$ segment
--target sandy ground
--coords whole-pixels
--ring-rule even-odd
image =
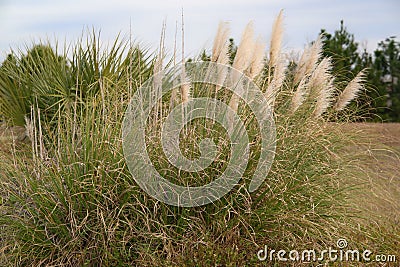
[[[378,143],[384,144],[391,147],[396,149],[400,149],[400,123],[352,123],[350,127],[362,130],[369,134],[371,137],[371,141]]]

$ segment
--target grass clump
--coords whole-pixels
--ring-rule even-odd
[[[153,112],[152,120],[148,121],[146,137],[150,159],[165,179],[184,185],[201,185],[214,179],[223,171],[230,157],[226,133],[221,126],[206,119],[193,121],[181,131],[181,152],[189,158],[199,157],[198,143],[201,139],[212,138],[218,147],[217,159],[208,168],[198,173],[184,172],[171,165],[162,150],[160,143],[160,128],[168,112],[176,103],[187,101],[192,97],[206,96],[220,99],[230,105],[244,121],[251,141],[250,158],[244,177],[232,191],[214,203],[192,208],[169,206],[150,197],[136,184],[125,163],[121,135],[124,112],[137,88],[162,66],[162,52],[156,57],[147,56],[147,52],[117,40],[109,49],[101,49],[95,34],[90,36],[85,46],[80,43],[73,47],[71,60],[65,52],[60,60],[55,51],[32,61],[34,65],[24,66],[22,57],[2,69],[8,78],[1,76],[1,114],[15,125],[25,125],[31,144],[2,158],[0,172],[0,245],[0,264],[18,266],[119,266],[144,265],[229,266],[258,264],[257,251],[265,245],[274,248],[297,249],[308,248],[323,249],[334,246],[337,238],[345,238],[355,246],[366,236],[354,227],[349,196],[348,158],[340,153],[351,143],[352,138],[333,123],[338,117],[337,109],[344,116],[344,103],[349,103],[360,88],[359,77],[344,91],[334,87],[329,58],[321,59],[320,40],[307,49],[295,68],[289,69],[280,50],[281,29],[274,28],[269,56],[259,53],[262,42],[253,40],[252,31],[245,32],[233,63],[244,62],[241,70],[255,81],[260,87],[274,111],[277,138],[275,158],[271,170],[262,186],[254,193],[248,193],[248,182],[255,168],[260,151],[260,129],[245,102],[222,87],[211,86],[203,88],[192,85],[165,95]],[[225,24],[221,24],[211,60],[228,65],[227,30]],[[281,14],[274,27],[282,27]]]

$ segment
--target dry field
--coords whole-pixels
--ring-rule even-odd
[[[380,183],[386,189],[388,194],[386,198],[393,197],[396,205],[393,207],[387,206],[388,209],[397,208],[393,211],[397,214],[397,220],[400,225],[400,215],[399,217],[400,209],[400,123],[386,123],[382,124],[372,123],[362,123],[353,125],[358,129],[364,131],[369,137],[370,142],[375,146],[364,146],[364,148],[371,148],[371,150],[366,149],[366,153],[370,153],[370,161],[368,161],[372,182]]]
[[[400,123],[352,123],[344,126],[344,130],[353,132],[358,134],[357,144],[349,148],[349,153],[354,154],[354,160],[360,162],[359,166],[359,170],[355,170],[357,181],[350,181],[351,184],[360,185],[359,190],[354,190],[350,197],[356,208],[357,214],[361,219],[361,224],[366,224],[370,226],[368,234],[377,250],[386,251],[389,249],[384,244],[391,244],[392,249],[400,251]]]

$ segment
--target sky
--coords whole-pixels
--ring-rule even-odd
[[[41,40],[70,44],[77,41],[86,29],[94,29],[101,32],[101,40],[105,43],[111,43],[118,34],[126,38],[130,36],[137,42],[153,51],[157,48],[163,23],[166,22],[166,38],[165,43],[168,53],[172,54],[175,39],[176,25],[178,25],[177,36],[180,44],[181,32],[181,20],[182,8],[184,15],[184,49],[186,58],[196,56],[203,49],[210,49],[219,21],[229,21],[231,29],[231,36],[238,42],[245,26],[251,19],[254,23],[255,33],[269,42],[270,34],[273,21],[282,8],[284,12],[284,33],[283,49],[288,53],[302,50],[309,41],[314,41],[322,28],[331,33],[340,27],[340,20],[343,20],[349,32],[354,34],[362,49],[366,48],[370,53],[376,48],[379,41],[391,36],[397,36],[400,40],[400,0],[332,0],[328,1],[306,0],[148,0],[135,1],[117,0],[112,1],[94,0],[0,0],[0,61],[12,50],[24,49]]]

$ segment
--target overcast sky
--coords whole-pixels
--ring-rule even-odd
[[[253,20],[256,33],[261,35],[268,43],[273,21],[280,9],[284,9],[285,24],[284,47],[286,51],[302,49],[305,44],[315,39],[322,27],[330,33],[339,28],[342,18],[349,32],[354,33],[356,40],[370,51],[374,50],[378,42],[390,36],[397,36],[400,40],[400,0],[332,0],[328,1],[304,0],[199,0],[192,1],[178,0],[104,1],[100,0],[0,0],[0,60],[11,50],[20,48],[42,39],[57,39],[59,43],[75,41],[82,35],[82,30],[86,28],[94,28],[101,31],[102,41],[109,42],[120,32],[125,37],[129,36],[131,26],[133,38],[151,48],[156,49],[160,36],[163,21],[166,20],[167,32],[166,45],[170,53],[174,44],[175,26],[177,20],[181,24],[181,10],[184,9],[185,49],[186,56],[193,56],[204,48],[208,49],[212,46],[212,42],[219,21],[229,21],[231,25],[231,36],[239,41],[241,33],[248,21]]]

